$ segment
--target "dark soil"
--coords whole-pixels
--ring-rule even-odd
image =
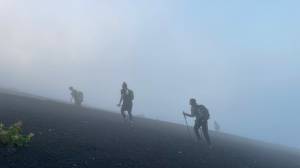
[[[140,118],[136,118],[133,127],[123,121],[120,114],[97,109],[83,108],[44,99],[38,99],[31,97],[20,96],[2,93],[0,96],[0,120],[6,124],[10,124],[20,120],[24,123],[24,133],[28,133],[33,132],[35,135],[31,143],[26,147],[17,149],[13,148],[0,147],[0,168],[108,168],[112,167],[117,168],[207,168],[300,168],[300,152],[295,149],[290,149],[234,136],[226,134],[211,132],[211,138],[214,145],[212,149],[207,148],[205,143],[197,143],[188,134],[185,126],[171,123]]]

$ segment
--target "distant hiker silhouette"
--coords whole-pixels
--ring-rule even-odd
[[[221,128],[220,129],[220,125],[216,122],[218,121],[214,121],[214,125],[215,131],[219,132]]]
[[[197,139],[197,140],[201,140],[201,138],[199,132],[199,128],[202,127],[202,131],[208,145],[211,145],[210,136],[209,138],[208,129],[208,125],[209,113],[207,109],[204,105],[198,105],[195,98],[194,100],[193,98],[191,99],[190,100],[191,110],[191,114],[190,114],[183,112],[184,117],[185,116],[192,117],[196,117],[195,123],[194,126],[194,131],[196,135]]]
[[[121,92],[121,96],[120,101],[118,105],[119,106],[121,106],[121,113],[125,121],[126,121],[126,118],[125,111],[127,111],[129,116],[129,120],[132,121],[132,110],[133,106],[134,94],[132,90],[128,89],[128,87],[126,83],[127,82],[123,82]]]
[[[82,92],[75,89],[71,86],[72,87],[69,87],[70,92],[71,90],[71,103],[74,103],[76,105],[81,106],[81,105],[83,101],[84,96]]]

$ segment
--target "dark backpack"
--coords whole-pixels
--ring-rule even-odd
[[[131,90],[129,90],[129,93],[131,101],[134,100],[134,92]]]
[[[210,116],[209,113],[208,109],[203,105],[198,105],[198,110],[202,119],[204,120],[208,120]]]
[[[124,91],[122,88],[121,93],[123,97],[123,100],[126,102],[135,100],[134,99],[134,94],[132,90],[128,89],[128,94],[126,94],[125,89]]]

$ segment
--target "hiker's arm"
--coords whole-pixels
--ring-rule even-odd
[[[184,116],[193,117],[194,117],[194,115],[183,112]]]
[[[121,94],[120,100],[118,106],[121,106],[121,104],[123,100],[123,94]]]

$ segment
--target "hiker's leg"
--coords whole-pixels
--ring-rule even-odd
[[[208,131],[208,125],[207,121],[203,121],[202,124],[202,128],[203,134],[206,140],[208,145],[211,145],[211,143]]]
[[[121,108],[121,115],[122,115],[125,120],[126,118],[125,111],[125,107],[123,105]]]
[[[128,113],[130,121],[132,121],[132,104],[128,106]]]
[[[200,133],[199,132],[200,124],[198,120],[196,120],[194,126],[194,131],[196,135],[197,139],[197,140],[201,140]]]
[[[129,120],[132,121],[132,115],[131,110],[128,110]]]

